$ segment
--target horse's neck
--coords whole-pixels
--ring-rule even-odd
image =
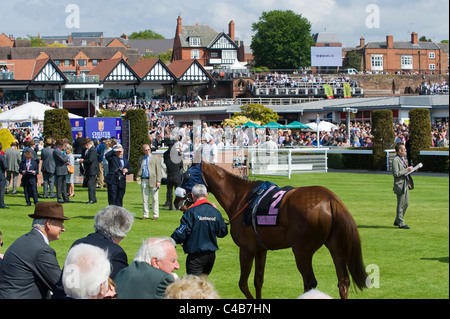
[[[243,180],[239,177],[215,166],[216,167],[215,171],[210,169],[210,167],[207,168],[207,172],[204,177],[208,185],[209,191],[213,194],[230,218],[231,218],[236,211],[242,206],[245,201],[243,200],[251,189],[251,184]]]

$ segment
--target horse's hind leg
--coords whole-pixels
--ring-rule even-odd
[[[336,268],[336,272],[338,280],[338,285],[340,297],[342,299],[347,299],[349,291],[350,281],[347,269],[345,257],[341,252],[340,248],[335,241],[332,235],[328,241],[327,241],[326,245],[329,250]]]
[[[239,282],[239,286],[241,290],[244,294],[247,299],[254,299],[253,295],[250,292],[248,286],[248,279],[252,268],[254,257],[255,259],[255,254],[241,248],[240,251],[240,264],[241,272]]]
[[[293,247],[292,249],[294,253],[298,270],[299,270],[302,276],[304,285],[304,293],[312,289],[317,287],[317,283],[312,266],[312,257],[315,252],[307,252],[300,248]]]

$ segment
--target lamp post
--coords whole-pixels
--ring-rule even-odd
[[[347,126],[349,145],[351,145],[350,136],[350,113],[352,113],[356,114],[358,111],[358,109],[350,108],[349,109],[348,107],[343,109],[344,112],[348,112],[347,119]]]

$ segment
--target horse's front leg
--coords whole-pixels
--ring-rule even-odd
[[[263,250],[256,252],[255,266],[255,270],[254,283],[256,290],[256,298],[258,299],[262,299],[262,288],[264,280],[264,276],[265,268],[266,261],[267,251]]]
[[[241,273],[239,282],[239,286],[241,290],[244,294],[247,299],[254,299],[253,295],[250,292],[248,286],[248,279],[252,268],[254,257],[255,259],[255,254],[244,249],[240,248],[240,263]]]

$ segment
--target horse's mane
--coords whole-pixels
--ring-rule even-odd
[[[236,182],[243,183],[249,185],[255,183],[255,181],[249,180],[241,177],[228,171],[221,167],[217,165],[214,167],[216,167],[220,175],[224,175],[232,177]]]

